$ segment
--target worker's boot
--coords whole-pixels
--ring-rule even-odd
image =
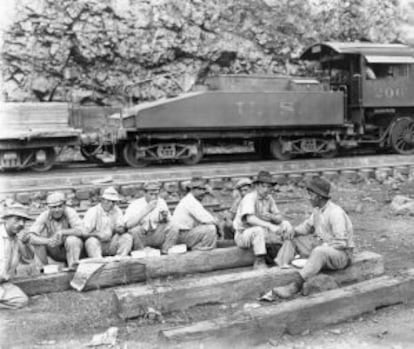
[[[255,263],[254,261],[253,268],[254,270],[267,269],[267,266],[265,260],[265,256],[263,255],[258,255],[260,256],[256,256]]]
[[[273,288],[273,295],[278,297],[281,298],[286,299],[291,297],[295,294],[299,292],[303,284],[304,280],[301,278],[300,280],[292,282],[287,285]]]

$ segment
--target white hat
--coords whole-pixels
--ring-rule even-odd
[[[238,189],[242,188],[243,187],[248,185],[250,186],[252,185],[252,181],[248,178],[247,177],[243,178],[239,179],[240,180],[236,183],[235,188]]]
[[[3,219],[9,217],[14,216],[26,219],[27,220],[34,220],[29,216],[27,207],[24,206],[18,203],[15,203],[5,208],[1,215],[2,220]]]
[[[48,195],[47,199],[46,201],[48,206],[51,207],[58,206],[65,203],[65,195],[63,192],[57,191]]]
[[[120,201],[121,199],[118,193],[114,187],[109,187],[105,189],[102,195],[102,199],[103,198],[110,201]]]

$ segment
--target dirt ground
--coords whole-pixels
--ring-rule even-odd
[[[188,310],[166,315],[160,320],[138,319],[125,322],[117,318],[112,298],[112,290],[108,289],[79,294],[74,291],[32,297],[29,307],[13,312],[0,311],[0,348],[83,348],[90,342],[94,334],[102,333],[112,326],[116,326],[119,330],[117,344],[112,348],[158,348],[167,346],[158,340],[158,333],[160,329],[172,327],[233,312],[257,300],[248,300],[233,304],[218,304],[198,306]],[[414,216],[398,216],[390,211],[390,201],[395,195],[400,194],[414,197],[414,182],[409,182],[380,184],[374,181],[370,182],[361,181],[352,183],[343,181],[334,183],[333,200],[341,204],[348,212],[354,224],[357,250],[370,250],[384,255],[386,274],[395,275],[406,268],[414,268]],[[283,335],[272,338],[254,338],[248,343],[239,343],[237,347],[272,348],[392,348],[396,349],[414,348],[414,303],[384,308],[357,318],[313,332],[306,331],[298,336]],[[311,209],[305,200],[278,205],[294,223],[301,221]],[[221,342],[207,345],[203,343],[169,345],[174,348],[224,348],[235,345]],[[277,195],[281,198],[297,197],[303,193],[299,190],[286,187]]]

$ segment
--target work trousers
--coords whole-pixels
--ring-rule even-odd
[[[285,240],[275,260],[276,263],[280,266],[291,263],[297,253],[302,257],[309,258],[303,269],[299,272],[303,279],[305,280],[319,273],[322,269],[337,270],[344,269],[351,263],[352,255],[350,251],[337,249],[327,245],[321,245],[320,241],[312,235],[307,235],[303,236],[297,236],[292,240]]]
[[[28,304],[28,297],[20,288],[9,282],[5,282],[0,284],[0,309],[16,309],[24,307]]]
[[[54,260],[60,262],[66,262],[69,267],[73,267],[74,264],[78,264],[81,254],[83,246],[83,242],[82,239],[76,236],[67,236],[61,245],[55,247],[43,246],[35,246],[35,252],[41,263],[45,265],[48,264],[47,256],[49,256]]]
[[[133,250],[138,250],[142,249],[146,247],[151,247],[155,248],[160,249],[162,253],[166,254],[168,251],[168,249],[177,244],[179,232],[178,228],[172,223],[168,222],[159,224],[155,229],[149,231],[144,229],[141,225],[129,230],[129,232],[133,238]]]
[[[201,224],[189,230],[180,230],[178,240],[178,244],[185,244],[189,250],[197,250],[204,251],[211,250],[215,248],[217,244],[217,230],[215,224]]]
[[[237,246],[241,248],[253,248],[254,255],[266,255],[266,244],[282,244],[282,234],[284,230],[289,228],[290,222],[284,221],[279,226],[278,224],[279,230],[275,232],[271,232],[271,231],[265,228],[258,226],[254,226],[246,229],[242,231],[237,231],[234,239]]]
[[[85,242],[85,247],[88,257],[95,258],[100,258],[104,256],[127,256],[130,252],[132,248],[133,240],[132,236],[127,233],[122,234],[114,234],[110,240],[106,242],[101,242],[98,238],[94,237],[89,237]]]

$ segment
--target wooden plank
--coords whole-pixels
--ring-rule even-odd
[[[254,257],[252,252],[235,247],[220,248],[209,251],[192,251],[179,255],[167,255],[159,257],[137,259],[131,257],[123,259],[117,262],[110,262],[86,284],[84,286],[85,291],[86,290],[144,281],[148,279],[177,275],[208,272],[210,271],[226,269],[249,266],[253,265]],[[30,295],[64,291],[70,289],[70,282],[73,277],[73,273],[65,273],[60,273],[33,277],[17,278],[12,282],[21,287]],[[142,265],[145,265],[145,272],[142,271]]]
[[[130,257],[121,257],[123,259],[106,262],[104,258],[98,260],[94,259],[86,260],[80,264],[71,283],[70,282],[71,287],[79,291],[94,289],[97,289],[109,286],[127,284],[133,282],[143,281],[146,279],[145,266],[141,260]],[[93,267],[88,275],[88,272],[84,273],[84,268],[89,266]]]
[[[262,293],[274,287],[284,285],[294,280],[298,277],[296,270],[287,270],[274,267],[266,270],[251,270],[215,276],[208,276],[174,281],[159,285],[135,285],[114,290],[119,316],[124,319],[136,317],[144,314],[149,306],[163,312],[185,309],[195,305],[212,302],[229,303],[249,298],[255,299]],[[361,281],[373,276],[378,276],[384,273],[384,265],[382,256],[373,252],[365,251],[356,256],[353,264],[347,269],[330,274],[340,283]]]
[[[241,340],[255,337],[264,339],[283,333],[297,334],[309,329],[310,330],[318,329],[330,324],[334,324],[376,309],[380,307],[406,302],[414,299],[414,269],[411,269],[399,277],[384,276],[359,283],[339,289],[324,292],[307,297],[301,297],[296,299],[245,311],[230,316],[226,316],[210,320],[198,322],[188,326],[179,327],[160,331],[160,337],[168,341],[203,340],[204,345],[208,338],[231,338],[233,345],[235,340]]]
[[[46,293],[66,291],[66,290],[70,289],[70,282],[73,278],[74,272],[61,272],[54,274],[42,275],[31,277],[22,277],[16,278],[12,280],[13,284],[19,287],[29,296]]]

